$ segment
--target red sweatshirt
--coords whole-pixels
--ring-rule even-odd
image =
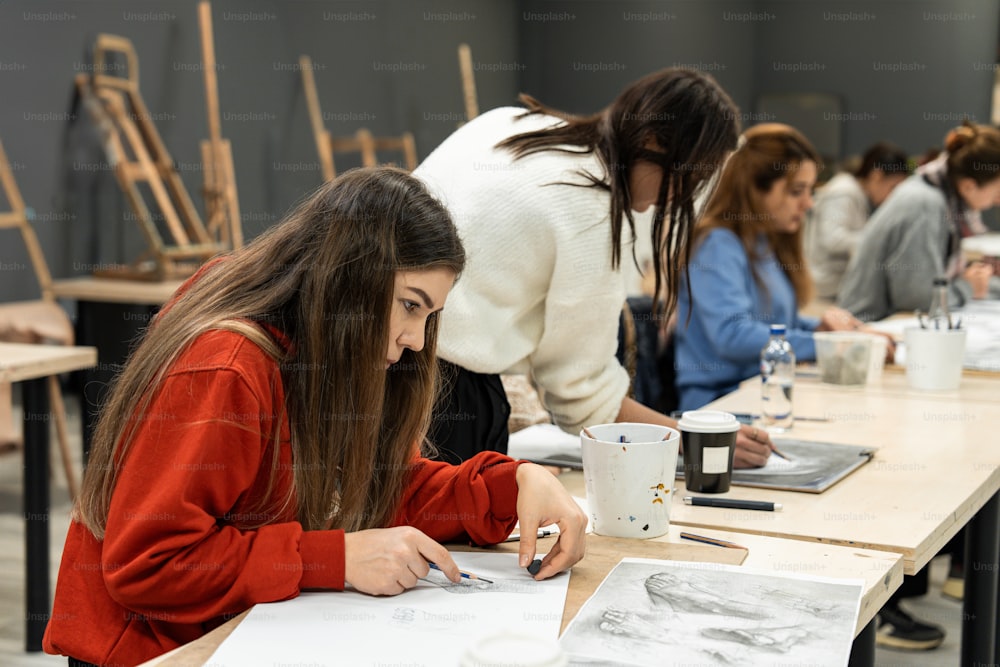
[[[98,541],[81,523],[71,523],[59,572],[53,612],[44,637],[44,651],[98,664],[134,665],[193,640],[255,604],[294,598],[302,589],[344,589],[344,532],[339,530],[305,532],[295,516],[295,503],[271,510],[257,506],[271,473],[273,449],[270,435],[284,398],[277,363],[251,341],[233,332],[213,331],[200,336],[177,360],[149,410],[124,461],[110,506],[104,541]],[[496,543],[508,536],[516,521],[516,462],[498,453],[485,452],[458,466],[418,459],[393,525],[413,525],[438,541],[469,540],[478,544]],[[282,499],[293,482],[288,422],[283,420],[274,498]]]

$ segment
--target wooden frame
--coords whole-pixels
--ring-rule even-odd
[[[85,106],[102,132],[106,156],[146,239],[148,252],[128,266],[95,272],[95,275],[136,279],[163,280],[188,276],[210,257],[226,249],[224,245],[212,239],[196,210],[186,189],[139,93],[138,60],[131,41],[120,36],[99,34],[95,43],[93,75],[78,74],[76,82]],[[148,185],[173,243],[165,242],[138,187],[139,182]],[[110,76],[107,60],[111,53],[123,54],[127,65],[126,77]]]
[[[401,153],[404,168],[411,171],[417,167],[417,156],[414,136],[409,132],[404,132],[398,137],[374,137],[369,130],[362,128],[352,136],[334,137],[325,127],[319,102],[311,58],[306,55],[300,55],[299,62],[305,96],[324,181],[332,180],[337,174],[335,154],[360,154],[362,166],[369,167],[387,163],[379,161],[378,154],[390,151]]]
[[[204,176],[204,195],[207,231],[212,238],[226,246],[235,249],[242,247],[243,239],[231,144],[228,140],[222,138],[219,110],[219,101],[210,3],[206,0],[199,3],[199,23],[205,80],[207,114],[209,138],[201,143],[201,148]]]
[[[471,50],[468,44],[463,43],[458,46],[458,56],[466,118],[466,123],[479,115],[479,110],[473,68],[473,64],[471,54]]]
[[[24,201],[12,173],[10,165],[2,144],[0,142],[0,183],[10,207],[9,211],[0,212],[0,229],[18,228],[28,253],[31,264],[41,290],[41,300],[0,304],[0,308],[9,320],[16,322],[15,330],[19,341],[42,342],[53,340],[62,345],[72,345],[74,341],[73,327],[67,315],[58,304],[53,291],[52,278],[38,239],[28,220]],[[75,499],[79,492],[79,484],[69,450],[66,410],[58,380],[55,375],[49,375],[46,381],[51,410],[56,428],[57,439],[70,498]],[[0,411],[10,411],[9,391],[2,391],[5,404],[0,406]]]

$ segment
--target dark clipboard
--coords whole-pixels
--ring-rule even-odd
[[[812,493],[821,493],[872,459],[877,448],[862,446],[779,438],[773,440],[775,447],[791,459],[791,467],[770,474],[761,469],[734,469],[731,482],[735,486],[746,486]],[[676,478],[683,479],[683,459],[679,455]]]

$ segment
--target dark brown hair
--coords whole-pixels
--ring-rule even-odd
[[[581,174],[595,186],[610,191],[612,267],[620,266],[623,221],[627,221],[633,242],[636,236],[628,180],[630,169],[640,159],[661,166],[664,175],[657,198],[651,234],[654,255],[655,295],[665,297],[665,312],[671,313],[676,303],[681,266],[687,262],[690,254],[690,232],[695,220],[694,205],[696,198],[734,147],[739,133],[739,117],[737,107],[710,75],[698,71],[669,68],[650,74],[629,85],[606,109],[589,116],[576,116],[547,107],[528,95],[521,95],[521,101],[529,108],[527,114],[548,114],[564,121],[555,127],[515,135],[500,142],[496,147],[511,150],[517,158],[547,150],[596,154],[607,171],[606,181],[589,174]]]
[[[422,351],[405,350],[399,363],[386,372],[385,361],[396,272],[443,268],[458,275],[464,267],[464,251],[448,212],[417,179],[396,168],[352,169],[322,186],[278,224],[241,249],[209,268],[154,321],[117,380],[100,414],[77,514],[95,536],[102,539],[112,492],[141,419],[181,351],[206,332],[224,328],[244,333],[278,361],[286,402],[274,421],[289,420],[298,519],[307,530],[334,527],[354,530],[387,526],[395,514],[412,460],[426,433],[437,384],[436,361],[437,314],[430,315]],[[286,349],[264,333],[261,322],[271,325],[291,340]],[[287,504],[292,498],[264,498],[261,506]],[[274,457],[279,450],[275,432]]]
[[[963,125],[950,131],[945,140],[945,149],[947,153],[947,174],[954,187],[959,178],[970,178],[979,186],[1000,177],[1000,130],[991,126],[975,124],[966,120]]]
[[[852,174],[859,179],[866,177],[876,170],[880,171],[887,175],[892,174],[908,175],[911,171],[909,159],[905,152],[900,148],[888,142],[878,142],[867,149],[861,158],[861,162],[857,170]]]
[[[778,233],[771,227],[769,214],[762,208],[761,199],[778,180],[791,178],[803,162],[812,160],[820,169],[822,161],[815,149],[800,132],[789,126],[776,123],[768,123],[749,128],[744,135],[745,141],[732,155],[723,170],[717,187],[695,232],[695,243],[699,242],[710,230],[718,228],[730,229],[740,239],[749,259],[752,273],[758,285],[767,293],[767,288],[757,273],[754,262],[758,260],[757,241],[761,234],[765,235],[782,269],[792,283],[800,307],[808,303],[812,296],[813,286],[804,255],[801,226],[794,234]]]

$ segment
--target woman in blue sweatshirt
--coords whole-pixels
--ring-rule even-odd
[[[813,286],[804,258],[802,225],[811,206],[820,158],[805,137],[794,128],[780,124],[763,124],[747,130],[722,172],[719,184],[694,232],[695,249],[687,268],[691,294],[681,288],[677,321],[675,369],[681,410],[695,409],[735,389],[740,382],[759,373],[759,354],[769,338],[769,324],[785,323],[788,338],[799,360],[815,360],[814,330],[856,330],[863,324],[844,310],[831,307],[820,320],[799,315],[798,310],[812,298]]]

